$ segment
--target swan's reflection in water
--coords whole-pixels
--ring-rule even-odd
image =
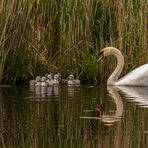
[[[75,97],[78,91],[79,94],[80,90],[80,85],[69,85],[67,86],[68,96],[71,97]]]
[[[121,120],[122,115],[123,111],[123,103],[121,98],[116,88],[112,86],[108,86],[107,89],[109,93],[109,94],[113,100],[116,106],[116,108],[113,112],[113,115],[105,114],[102,115],[100,119],[105,125],[111,125],[116,122]]]
[[[37,86],[33,86],[29,87],[29,89],[31,93],[31,98],[43,98],[51,96],[53,97],[54,96],[58,96],[59,94],[59,86],[57,85],[53,85],[55,86],[50,86],[46,87],[45,85],[45,87]]]
[[[133,102],[135,102],[136,105],[143,107],[148,107],[148,87],[124,87],[119,86],[117,87],[124,96],[125,98]]]
[[[47,87],[47,89],[45,93],[46,94],[47,92],[47,96],[53,96],[51,95],[58,96],[59,94],[59,86],[57,85],[53,85],[55,86],[51,86]]]
[[[66,90],[69,97],[72,98],[76,96],[76,94],[80,92],[80,85],[70,85],[64,86],[54,85],[52,86],[45,87],[37,86],[30,86],[29,89],[31,93],[31,98],[44,98],[52,96],[52,97],[56,96],[54,97],[59,97],[61,94],[61,92],[64,88],[64,93],[65,91]]]
[[[113,103],[114,102],[116,107],[114,111],[113,110],[111,114],[105,112],[101,115],[98,116],[100,117],[81,117],[79,118],[92,119],[98,119],[104,123],[104,124],[109,126],[114,124],[115,122],[120,121],[122,116],[123,110],[123,103],[121,98],[118,92],[118,89],[117,88],[112,86],[108,86],[107,89],[109,93],[109,96],[113,99]]]
[[[147,117],[148,108],[142,108],[134,104],[134,101],[137,96],[133,96],[138,92],[139,98],[147,94],[147,89],[139,91],[135,90],[135,92],[129,97],[133,102],[126,101],[128,97],[118,88],[110,87],[108,88],[109,96],[107,93],[106,87],[102,86],[92,86],[94,87],[86,86],[74,87],[62,86],[58,85],[57,90],[52,87],[42,90],[39,87],[36,93],[35,89],[28,91],[28,87],[22,88],[0,88],[0,123],[2,147],[69,147],[67,148],[74,147],[106,147],[104,148],[113,147],[117,148],[122,147],[142,147],[146,147],[148,144],[148,115]],[[95,109],[97,104],[99,104],[101,108],[103,106],[104,111],[102,116],[98,116]],[[85,115],[86,119],[81,119],[80,115]],[[58,97],[53,96],[58,92]],[[85,109],[90,112],[84,112]],[[39,96],[47,96],[42,98]],[[123,108],[123,102],[124,104],[124,111]],[[131,88],[127,88],[128,91]],[[105,126],[107,125],[113,125],[111,126]]]
[[[30,93],[30,98],[46,98],[52,96],[53,97],[57,97],[59,94],[59,86],[57,85],[53,85],[55,86],[50,86],[46,87],[45,85],[45,87],[37,86],[33,86],[29,87],[29,90],[31,94]]]

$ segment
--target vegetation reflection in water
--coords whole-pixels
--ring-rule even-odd
[[[33,88],[29,89],[28,87],[6,88],[0,88],[0,144],[2,148],[11,147],[33,148],[50,147],[68,147],[66,148],[74,147],[79,148],[85,147],[89,148],[96,147],[145,147],[148,143],[148,117],[148,113],[146,97],[148,100],[148,88],[120,88],[97,86],[80,86],[76,87],[68,86],[55,86],[57,87],[43,88],[38,88],[38,90]],[[98,117],[96,110],[97,104],[103,109],[103,113],[102,117]],[[144,97],[145,105],[140,103]],[[106,122],[111,120],[113,122]],[[132,90],[136,89],[135,92]]]

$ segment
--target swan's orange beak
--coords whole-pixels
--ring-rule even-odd
[[[97,62],[100,62],[103,58],[103,53],[101,51],[98,56]]]
[[[96,110],[97,114],[98,112],[98,116],[102,116],[103,115],[103,111],[101,111],[101,110],[97,105]]]

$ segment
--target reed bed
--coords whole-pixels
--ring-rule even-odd
[[[140,65],[148,62],[147,58],[148,54],[148,2],[144,0],[132,0],[128,1],[124,0],[122,1],[108,0],[104,1],[100,0],[61,0],[6,0],[1,0],[0,3],[0,79],[1,83],[12,84],[19,82],[26,82],[30,79],[34,78],[37,75],[41,75],[52,72],[53,73],[59,72],[64,77],[71,73],[78,77],[85,82],[100,83],[106,80],[116,63],[116,61],[111,58],[103,65],[96,62],[97,56],[96,51],[106,46],[114,46],[122,50],[126,62],[123,74]],[[113,63],[108,65],[108,62]]]

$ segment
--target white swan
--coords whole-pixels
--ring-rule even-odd
[[[74,75],[72,74],[71,73],[68,77],[68,85],[80,85],[80,80],[78,79],[74,79]]]
[[[102,57],[107,57],[111,55],[114,55],[117,59],[117,65],[115,69],[109,78],[108,77],[107,84],[110,85],[116,85],[133,86],[148,86],[148,64],[145,64],[137,68],[126,75],[120,79],[118,81],[119,76],[121,73],[123,69],[124,63],[124,58],[122,54],[117,48],[113,47],[107,47],[103,49],[102,49],[99,54],[97,62],[98,61],[100,61],[104,58]]]

